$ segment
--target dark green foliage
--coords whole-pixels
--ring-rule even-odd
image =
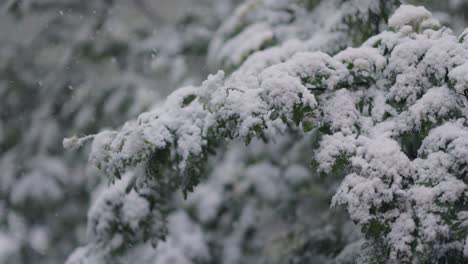
[[[193,101],[196,99],[196,95],[187,95],[189,96],[185,97],[182,103],[183,108],[184,107],[187,106]]]

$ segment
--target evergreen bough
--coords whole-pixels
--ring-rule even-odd
[[[461,263],[468,261],[468,124],[467,120],[468,50],[466,32],[457,37],[451,30],[440,25],[425,8],[402,4],[388,20],[389,29],[369,38],[359,47],[346,49],[332,56],[306,46],[306,41],[287,41],[262,52],[249,54],[234,62],[242,63],[228,75],[221,71],[209,76],[199,88],[192,86],[181,88],[172,93],[163,104],[127,123],[119,131],[105,131],[91,137],[66,139],[66,146],[81,145],[85,140],[93,139],[90,161],[116,182],[118,187],[105,193],[90,212],[90,228],[94,238],[89,245],[76,251],[68,261],[72,263],[93,259],[104,261],[123,248],[141,240],[157,241],[166,237],[168,211],[174,192],[181,190],[186,197],[203,180],[208,168],[210,156],[229,142],[240,139],[248,143],[257,138],[267,142],[296,133],[317,143],[308,145],[314,153],[310,155],[310,175],[318,173],[323,177],[338,180],[339,184],[330,206],[344,208],[351,220],[359,226],[364,236],[358,261],[364,263],[435,263],[442,261]],[[295,250],[308,249],[305,244]],[[127,211],[126,207],[140,209]]]

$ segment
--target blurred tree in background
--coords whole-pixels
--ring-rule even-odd
[[[92,192],[101,181],[95,169],[86,166],[86,156],[78,152],[64,152],[61,142],[64,137],[75,134],[82,135],[96,132],[103,127],[113,127],[147,109],[174,88],[186,82],[199,82],[206,74],[206,67],[192,67],[203,62],[208,41],[220,20],[231,9],[229,1],[212,5],[209,0],[192,3],[174,18],[160,16],[159,5],[143,1],[128,2],[120,1],[39,0],[35,1],[8,1],[1,3],[0,62],[0,95],[1,99],[0,131],[0,263],[63,263],[70,251],[85,239],[86,216]]]
[[[166,114],[174,129],[186,126],[182,117],[194,123],[197,108],[191,109],[203,97],[195,91],[221,86],[210,78],[200,87],[181,89],[164,104],[161,100],[180,86],[199,85],[207,75],[221,69],[233,80],[225,95],[245,93],[243,85],[269,67],[287,61],[297,53],[321,51],[333,57],[348,47],[358,47],[383,31],[379,44],[371,44],[382,50],[404,40],[384,36],[390,17],[401,3],[396,0],[284,0],[240,1],[233,0],[151,1],[6,0],[0,4],[0,168],[0,263],[63,263],[68,257],[68,263],[345,263],[367,262],[384,263],[390,255],[389,244],[382,247],[378,238],[388,234],[388,222],[364,225],[350,212],[345,198],[336,196],[345,176],[356,169],[351,167],[343,155],[330,172],[311,161],[323,147],[322,141],[338,132],[346,134],[344,125],[317,127],[310,108],[294,108],[290,122],[280,123],[286,110],[280,108],[269,113],[271,119],[279,120],[266,131],[258,125],[239,139],[234,123],[226,122],[222,131],[206,140],[212,147],[204,149],[181,171],[174,168],[183,157],[169,149],[156,150],[147,141],[143,152],[140,144],[123,144],[134,141],[135,122],[129,121],[118,133],[123,140],[120,151],[141,151],[130,158],[113,151],[114,146],[106,141],[118,132],[104,131],[94,138],[93,146],[66,152],[62,146],[62,138],[72,137],[65,145],[79,145],[93,137],[77,138],[104,130],[117,128],[145,111],[151,111],[138,117],[138,122],[151,122]],[[466,26],[464,15],[468,5],[464,0],[438,1],[415,1],[408,3],[424,5],[444,24],[460,34]],[[448,239],[453,250],[429,250],[433,261],[461,263],[460,242],[452,237]],[[325,77],[317,79],[305,74],[301,80],[316,97],[327,102],[335,98],[321,97]],[[404,134],[406,156],[419,156],[413,143],[424,139],[428,133]],[[178,147],[191,149],[198,139],[170,130],[177,139]],[[88,151],[94,165],[123,161],[122,167],[96,166],[105,171],[110,182],[93,166],[87,166]],[[392,102],[396,112],[388,112],[395,117],[415,102]],[[172,115],[171,104],[180,99],[186,115]],[[355,79],[361,72],[356,62],[347,66]],[[364,75],[354,86],[370,85],[370,79]],[[371,103],[359,102],[362,116]],[[343,208],[329,208],[334,195],[335,205],[344,204]],[[408,257],[402,248],[397,258]],[[95,156],[102,152],[111,154],[105,157]],[[466,206],[466,202],[458,200],[458,206]],[[411,252],[419,252],[413,242]],[[382,213],[373,207],[371,214]],[[467,230],[460,227],[459,237]],[[433,263],[420,257],[421,263]],[[436,80],[447,78],[434,75]],[[452,212],[450,221],[456,222]],[[460,117],[452,116],[444,121]]]

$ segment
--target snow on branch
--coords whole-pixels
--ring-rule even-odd
[[[271,57],[258,57],[271,63],[248,61],[227,77],[222,70],[208,77],[201,86],[181,88],[170,95],[164,104],[149,112],[141,114],[137,120],[128,122],[118,131],[106,131],[94,136],[90,162],[112,177],[119,177],[131,168],[143,164],[147,172],[137,176],[136,191],[176,179],[170,191],[181,189],[190,191],[201,178],[205,159],[222,141],[239,138],[248,141],[254,137],[270,139],[291,125],[307,131],[321,131],[323,138],[314,158],[314,168],[328,177],[342,177],[342,181],[333,199],[332,205],[344,207],[352,220],[361,227],[369,241],[389,249],[389,259],[410,262],[416,259],[422,261],[432,254],[441,254],[449,248],[466,255],[468,232],[463,225],[468,208],[467,163],[468,158],[466,97],[460,95],[466,91],[467,48],[449,29],[440,27],[425,8],[402,5],[389,20],[389,26],[397,31],[385,31],[371,38],[360,47],[347,49],[333,56],[320,52],[291,51],[291,42],[268,50]]]

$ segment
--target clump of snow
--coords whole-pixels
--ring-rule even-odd
[[[468,89],[468,63],[465,63],[453,69],[448,75],[451,80],[454,84],[455,88],[457,92],[463,95]]]
[[[346,89],[339,90],[324,101],[324,105],[322,108],[324,117],[324,121],[329,125],[331,129],[335,132],[339,131],[345,135],[353,134],[357,132],[357,125],[359,124],[360,114],[356,107],[356,97]]]
[[[345,63],[351,64],[361,70],[364,70],[368,72],[375,71],[381,71],[384,67],[386,62],[384,58],[377,49],[363,46],[359,48],[348,48],[345,50],[338,53],[335,57],[336,59]]]
[[[390,259],[399,259],[400,254],[402,253],[406,255],[411,255],[411,244],[415,239],[413,235],[415,229],[415,225],[414,221],[410,215],[406,214],[401,214],[398,218],[388,236],[389,239],[392,246],[392,250],[390,254]]]
[[[332,135],[325,135],[323,139],[320,143],[320,146],[315,156],[315,159],[318,163],[318,170],[321,172],[330,173],[338,158],[342,158],[354,153],[356,146],[356,141],[354,136],[344,136],[342,132],[338,132]]]
[[[388,22],[389,26],[397,30],[404,29],[405,26],[411,26],[413,30],[415,30],[435,27],[436,28],[440,27],[439,22],[435,19],[432,18],[432,14],[425,8],[421,6],[401,5],[390,18]]]

